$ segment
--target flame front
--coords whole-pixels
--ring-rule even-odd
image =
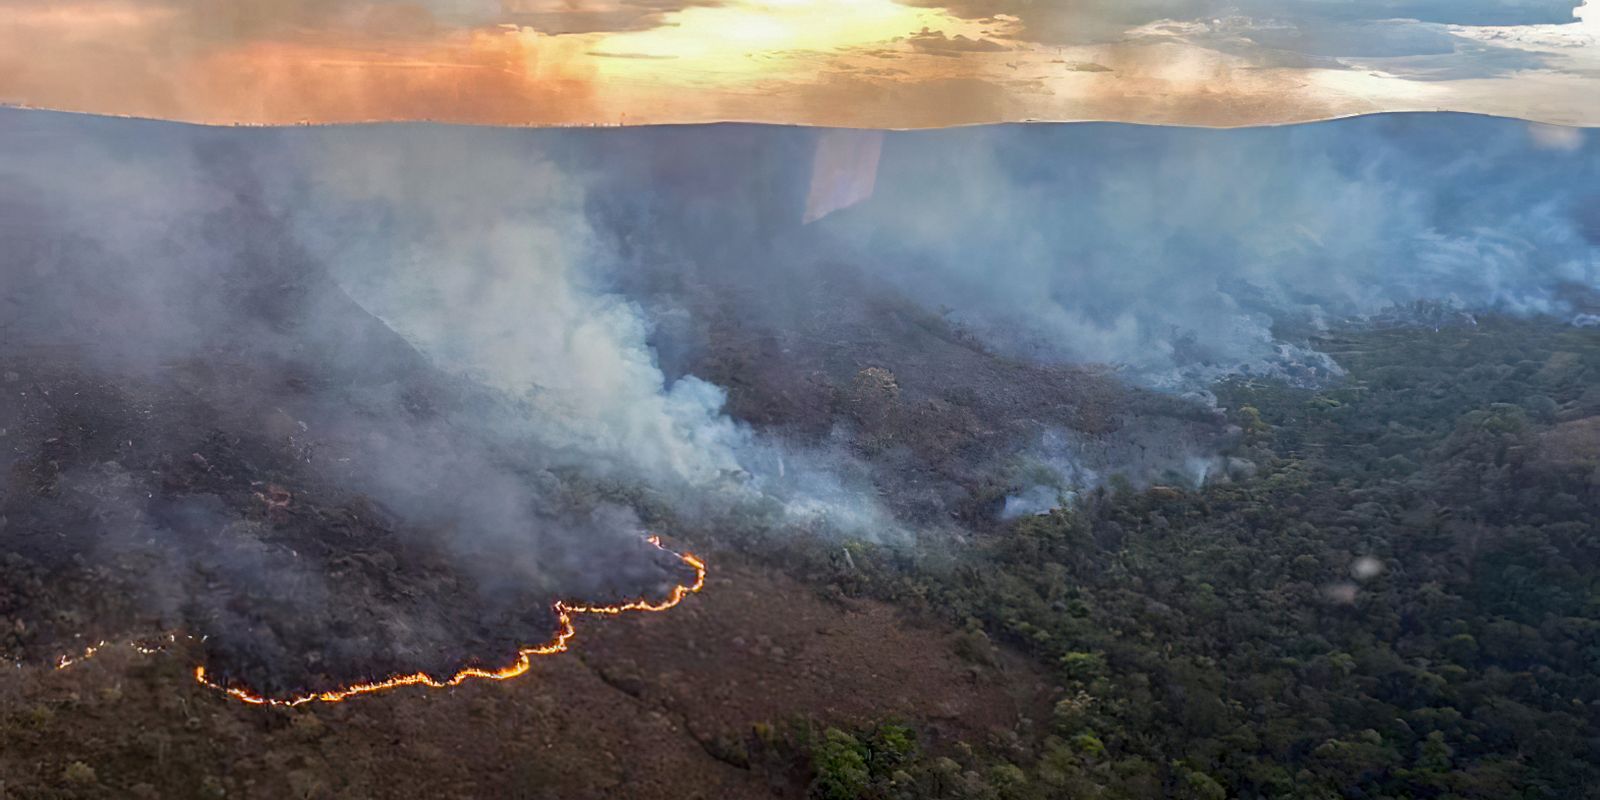
[[[643,598],[613,606],[572,605],[559,601],[553,606],[561,625],[557,634],[549,643],[521,649],[515,661],[504,667],[492,670],[474,667],[463,668],[447,679],[439,680],[421,672],[390,677],[382,680],[356,684],[339,689],[284,698],[269,697],[240,686],[222,684],[209,679],[203,665],[194,668],[194,677],[200,684],[224,693],[229,697],[253,705],[296,706],[312,702],[340,702],[353,696],[409,686],[444,688],[458,685],[470,679],[506,680],[520,676],[531,668],[533,657],[565,652],[576,631],[571,617],[580,614],[616,615],[629,611],[661,612],[676,606],[690,594],[698,592],[704,587],[707,571],[704,562],[689,553],[671,553],[696,571],[695,581],[689,585],[677,585],[665,600],[654,604]],[[647,539],[654,546],[669,553],[658,537],[652,536]]]

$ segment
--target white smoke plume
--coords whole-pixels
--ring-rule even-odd
[[[316,178],[295,207],[295,230],[352,296],[443,368],[467,375],[520,401],[528,430],[561,461],[704,488],[740,470],[736,451],[750,435],[722,414],[723,391],[690,375],[668,386],[647,343],[648,326],[636,305],[606,289],[601,271],[606,261],[583,219],[583,184],[511,137],[465,144],[456,129],[371,129],[359,138],[324,132],[316,143],[284,142],[306,159],[305,170]]]
[[[890,137],[872,199],[819,223],[820,235],[831,236],[830,256],[848,261],[933,306],[944,306],[996,344],[1047,357],[1119,364],[1144,383],[1175,388],[1198,388],[1218,377],[1239,372],[1327,378],[1338,367],[1282,331],[1287,326],[1307,332],[1350,317],[1368,317],[1419,302],[1523,314],[1572,314],[1582,309],[1572,292],[1600,285],[1593,179],[1600,171],[1600,155],[1579,131],[1525,135],[1523,123],[1452,115],[1367,118],[1289,128],[1218,132],[1103,125],[1002,127]]]
[[[893,522],[847,477],[847,458],[794,451],[723,414],[724,390],[693,375],[664,376],[651,345],[651,322],[637,305],[612,287],[617,259],[591,230],[585,210],[589,178],[552,158],[555,141],[538,133],[416,126],[238,131],[8,111],[8,156],[0,157],[0,168],[26,198],[10,201],[60,231],[26,241],[75,240],[126,263],[121,272],[65,276],[16,252],[12,296],[29,302],[7,322],[17,335],[50,345],[66,338],[94,341],[90,357],[153,369],[240,335],[268,339],[277,335],[253,313],[220,312],[214,299],[236,292],[234,238],[257,241],[270,255],[269,284],[298,271],[321,273],[441,370],[466,377],[506,401],[494,420],[478,420],[547,469],[575,470],[587,479],[650,489],[687,513],[762,513],[773,524],[796,524],[870,538],[895,535]],[[371,486],[418,487],[424,461],[448,466],[446,431],[418,431],[411,446],[389,441],[386,458],[396,474],[364,476]],[[339,368],[354,372],[369,368],[372,355],[338,329],[306,333],[342,359]],[[218,221],[207,214],[241,190],[260,219]],[[352,438],[329,422],[304,437]],[[326,301],[314,293],[293,299],[296,314]],[[380,393],[367,403],[381,415],[399,402]],[[458,462],[452,468],[493,484],[486,471]],[[12,219],[19,230],[29,222],[21,212]]]
[[[866,493],[847,489],[838,474],[839,459],[793,451],[761,436],[724,414],[725,391],[691,374],[667,380],[650,343],[652,327],[644,311],[610,285],[615,258],[588,226],[584,178],[560,168],[521,135],[476,136],[458,129],[398,128],[365,130],[359,138],[336,131],[317,134],[315,143],[284,143],[307,154],[306,173],[315,177],[303,195],[286,194],[300,237],[355,299],[445,369],[460,372],[517,400],[520,431],[544,448],[549,462],[657,489],[694,507],[749,504],[781,508],[780,522],[837,528],[868,538],[894,535],[895,526]]]

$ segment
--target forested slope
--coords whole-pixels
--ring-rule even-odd
[[[1349,370],[1348,380],[1318,392],[1240,380],[1217,387],[1221,402],[1245,431],[1236,455],[1258,466],[1254,478],[1204,486],[1103,489],[1072,508],[1002,526],[956,559],[854,557],[834,568],[840,586],[894,597],[968,623],[979,663],[986,638],[1018,644],[1054,668],[1060,691],[1051,717],[974,748],[968,763],[922,758],[890,770],[862,771],[838,791],[839,753],[860,750],[871,762],[873,733],[812,743],[823,794],[838,797],[1585,797],[1600,785],[1600,601],[1595,572],[1600,545],[1600,453],[1592,428],[1600,409],[1600,335],[1595,330],[1485,318],[1439,328],[1350,331],[1320,342]]]

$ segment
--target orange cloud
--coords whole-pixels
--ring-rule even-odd
[[[409,119],[433,119],[492,124],[561,124],[591,121],[594,68],[583,41],[543,35],[529,29],[493,27],[416,33],[428,26],[414,16],[405,36],[335,35],[322,31],[281,31],[282,35],[234,39],[216,30],[204,36],[189,35],[194,21],[171,10],[94,4],[14,17],[0,27],[0,97],[14,103],[105,113],[224,123],[271,124]],[[234,34],[266,23],[244,20]]]
[[[339,122],[397,119],[427,119],[486,124],[569,124],[589,121],[595,113],[592,63],[582,58],[583,43],[544,36],[531,31],[489,29],[406,46],[366,47],[280,43],[256,43],[209,53],[186,70],[185,94],[201,116],[253,123],[279,123],[288,121]]]
[[[1584,101],[1600,89],[1600,50],[1591,27],[1568,24],[1500,27],[1424,26],[1429,43],[1456,42],[1435,56],[1462,80],[1436,81],[1440,62],[1413,69],[1404,57],[1304,55],[1259,45],[1264,24],[1245,18],[1147,21],[1156,12],[1199,8],[1196,0],[1149,0],[1135,9],[1108,1],[1051,5],[1012,0],[700,0],[0,0],[0,103],[214,123],[284,124],[420,119],[506,125],[595,124],[739,120],[869,127],[914,127],[1030,119],[1097,119],[1211,125],[1287,122],[1383,110],[1446,109],[1513,115],[1566,124],[1600,124],[1600,104]],[[1311,41],[1317,37],[1278,36],[1282,42]]]

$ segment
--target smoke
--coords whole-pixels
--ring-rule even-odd
[[[900,390],[888,409],[853,415],[857,440],[910,446],[926,464],[941,456],[937,443],[916,445],[966,423],[936,417],[897,428],[896,413],[918,400],[969,409],[998,430],[991,441],[1020,467],[969,457],[945,475],[1013,469],[1012,513],[1024,513],[1120,474],[1136,483],[1194,484],[1250,470],[1216,457],[1227,436],[1171,409],[1150,408],[1136,394],[1109,401],[1123,412],[1107,425],[1087,425],[1045,402],[1029,405],[999,389],[1007,382],[1032,398],[1056,397],[1059,377],[993,369],[1001,358],[1027,364],[1106,364],[1128,382],[1211,403],[1207,388],[1217,379],[1247,374],[1314,386],[1338,379],[1343,369],[1314,343],[1318,334],[1344,324],[1452,324],[1481,311],[1591,319],[1599,276],[1595,146],[1580,130],[1529,129],[1523,122],[1457,115],[1393,115],[1272,129],[1209,131],[1113,125],[1028,125],[889,134],[734,127],[610,132],[576,156],[597,174],[590,223],[627,258],[626,284],[654,318],[702,320],[658,329],[657,348],[689,366],[728,360],[726,341],[737,336],[762,340],[759,361],[741,360],[739,405],[763,411],[805,391],[800,381],[749,381],[751,370],[820,375],[844,392],[858,369],[884,369]],[[908,469],[892,446],[875,459],[877,483],[895,497],[922,489],[884,477]],[[815,427],[800,401],[802,408],[775,416],[777,424]],[[965,335],[1000,358],[973,363]],[[1089,378],[1074,376],[1069,398],[1092,397]]]
[[[605,132],[571,152],[595,179],[588,219],[627,261],[624,282],[654,318],[683,307],[703,316],[705,303],[684,285],[739,296],[728,310],[749,328],[784,329],[815,315],[816,306],[909,301],[975,333],[989,346],[1025,360],[1115,365],[1138,384],[1179,391],[1201,390],[1217,378],[1245,372],[1313,383],[1337,377],[1340,367],[1307,340],[1330,325],[1400,314],[1422,302],[1469,311],[1564,315],[1590,311],[1585,293],[1600,280],[1595,180],[1600,170],[1599,144],[1579,129],[1533,128],[1520,121],[1452,114],[1374,116],[1289,127],[1220,131],[1105,124],[1000,126],[876,134],[726,126]],[[869,142],[871,155],[840,168],[841,142]],[[849,197],[848,208],[815,205],[839,191]],[[849,293],[820,291],[850,275]]]
[[[1594,214],[1593,184],[1600,158],[1578,131],[1527,134],[1521,122],[1445,115],[1366,118],[1288,128],[1217,132],[1104,125],[1004,127],[893,136],[886,145],[874,198],[817,224],[841,257],[932,306],[946,306],[1000,347],[1049,357],[1119,364],[1145,384],[1195,389],[1222,375],[1246,372],[1318,379],[1338,368],[1287,330],[1313,331],[1350,317],[1366,317],[1423,301],[1520,314],[1571,314],[1575,309],[1570,290],[1600,282],[1600,252],[1582,220]]]
[[[350,294],[435,363],[516,399],[523,427],[561,462],[674,485],[707,486],[740,469],[735,452],[748,434],[721,413],[722,390],[690,375],[667,385],[646,342],[650,330],[635,304],[607,290],[596,266],[606,263],[582,216],[583,186],[514,137],[482,137],[471,143],[456,129],[378,129],[358,137],[321,134],[318,142],[293,142],[314,181],[294,202],[296,232]]]
[[[502,406],[492,421],[494,437],[527,439],[544,467],[579,468],[592,478],[643,483],[670,492],[720,492],[745,500],[777,500],[800,509],[827,506],[813,497],[787,496],[803,483],[832,496],[848,494],[823,476],[752,473],[749,465],[775,463],[778,443],[762,440],[723,413],[724,391],[694,375],[663,376],[650,342],[653,326],[639,306],[613,288],[616,259],[591,231],[585,215],[586,180],[552,161],[549,140],[534,133],[400,126],[239,133],[148,124],[112,144],[102,121],[30,118],[58,141],[7,160],[7,169],[105,251],[142,259],[136,280],[111,282],[87,267],[75,283],[50,274],[37,291],[55,305],[15,323],[21,332],[46,338],[94,328],[94,349],[115,348],[114,359],[155,364],[219,342],[281,337],[269,316],[304,315],[293,345],[315,344],[327,368],[344,376],[372,368],[379,348],[393,349],[392,332],[435,367],[492,392]],[[334,314],[370,313],[384,324],[368,334],[380,347],[362,347]],[[216,298],[240,294],[237,271],[244,271],[250,300],[294,308],[241,310]],[[81,292],[99,285],[117,293],[116,302],[84,303]],[[354,303],[331,311],[323,290]],[[235,264],[243,246],[264,263]],[[845,510],[846,518],[873,519],[871,508]],[[212,208],[232,201],[244,207],[218,215]],[[325,274],[327,285],[304,283]]]
[[[0,166],[7,275],[4,362],[28,389],[7,395],[0,419],[9,436],[4,494],[5,543],[69,581],[76,564],[113,565],[138,617],[207,634],[208,672],[273,692],[328,687],[353,679],[502,658],[555,629],[549,603],[561,597],[599,602],[665,594],[684,568],[645,545],[634,507],[641,494],[689,524],[800,525],[873,538],[899,529],[868,493],[850,488],[831,455],[789,449],[723,414],[723,390],[690,374],[665,378],[649,342],[652,328],[641,308],[611,288],[613,259],[585,221],[585,182],[548,158],[538,135],[417,127],[328,130],[234,131],[8,112]],[[50,553],[35,534],[60,527],[72,538]],[[62,617],[58,639],[79,633]]]
[[[1190,440],[1182,426],[1169,419],[1157,417],[1144,419],[1117,438],[1086,437],[1062,428],[1048,428],[1035,442],[1018,452],[1011,483],[1020,488],[1006,497],[999,516],[1005,519],[1043,513],[1068,505],[1085,492],[1101,487],[1162,485],[1192,489],[1249,475],[1255,468],[1250,462],[1217,454],[1217,441],[1200,445]],[[1236,435],[1238,431],[1229,429],[1228,436]]]
[[[1444,115],[1378,117],[1298,127],[1218,132],[1107,125],[1023,126],[852,136],[749,126],[589,131],[484,130],[417,125],[235,131],[13,111],[0,115],[0,252],[6,276],[0,348],[8,389],[0,408],[4,541],[63,576],[76,562],[121,564],[144,613],[209,633],[216,671],[292,688],[503,653],[548,633],[550,599],[658,595],[682,574],[639,542],[643,518],[665,508],[683,524],[732,529],[802,528],[881,539],[1041,510],[1118,474],[1136,483],[1195,485],[1251,469],[1221,456],[1232,432],[1204,401],[1211,381],[1237,373],[1326,382],[1341,371],[1314,339],[1330,326],[1387,317],[1435,325],[1415,304],[1587,319],[1597,310],[1596,142],[1511,121]]]
[[[586,210],[590,178],[554,162],[539,137],[433,128],[368,128],[358,137],[324,132],[309,149],[306,173],[316,177],[285,197],[284,207],[295,209],[295,231],[350,295],[428,357],[433,363],[493,389],[516,405],[509,428],[530,437],[547,463],[597,477],[646,486],[663,493],[677,509],[716,515],[776,512],[773,523],[838,529],[865,539],[899,535],[898,527],[858,488],[848,488],[843,457],[797,451],[728,417],[723,389],[693,374],[664,375],[652,342],[656,327],[644,309],[619,289],[621,266],[611,244],[593,233]]]

